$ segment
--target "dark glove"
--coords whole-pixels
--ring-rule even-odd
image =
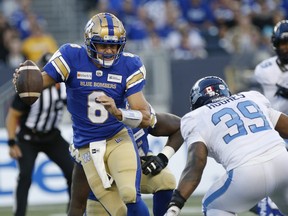
[[[167,166],[168,162],[168,159],[164,154],[160,153],[156,156],[145,156],[141,157],[142,165],[142,170],[143,174],[147,175],[151,173],[152,175],[156,175],[160,173],[162,169],[163,169]]]
[[[186,200],[180,193],[176,188],[173,192],[171,200],[168,206],[168,208],[173,207],[171,206],[176,206],[180,209],[182,209],[182,208],[184,205],[186,201]]]
[[[276,96],[280,96],[284,98],[288,99],[288,89],[278,84],[275,85],[278,87],[278,88],[275,94]]]

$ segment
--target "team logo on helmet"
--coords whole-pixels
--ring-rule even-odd
[[[191,109],[194,110],[202,106],[219,100],[225,97],[230,97],[231,93],[227,85],[221,78],[214,76],[209,76],[201,79],[196,82],[192,88],[191,91],[190,95]]]

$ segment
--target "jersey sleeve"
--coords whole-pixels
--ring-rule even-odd
[[[70,74],[71,69],[70,67],[72,64],[73,60],[77,54],[76,53],[77,49],[81,49],[81,46],[80,46],[76,44],[64,44],[56,51],[50,60],[44,67],[44,71],[50,76],[57,82],[65,82],[68,78]]]
[[[274,129],[278,121],[281,114],[281,112],[276,110],[272,108],[271,107],[268,111],[269,113],[269,117],[274,127]]]
[[[263,86],[264,85],[269,85],[271,81],[270,82],[269,76],[270,78],[269,74],[270,75],[269,71],[267,71],[268,68],[272,66],[272,65],[269,61],[265,60],[267,61],[264,61],[257,65],[254,71],[254,76],[257,82]]]
[[[205,144],[206,144],[204,139],[199,131],[198,127],[198,123],[197,123],[199,118],[196,118],[196,115],[194,115],[193,111],[192,111],[181,118],[181,132],[182,136],[184,139],[184,141],[187,145],[188,146],[196,142],[202,142]]]
[[[125,96],[127,97],[140,91],[142,91],[143,87],[145,86],[146,78],[146,70],[141,60],[138,56],[134,55],[133,57],[129,59],[129,62],[127,62],[128,71],[128,75],[126,81],[126,91]],[[123,54],[126,55],[130,55],[127,53]]]

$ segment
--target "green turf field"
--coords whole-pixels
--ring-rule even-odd
[[[66,206],[62,204],[55,204],[53,205],[29,206],[27,214],[27,216],[64,216],[65,214]],[[186,203],[184,208],[182,209],[181,214],[183,216],[203,216],[201,212],[201,197],[197,196],[198,197],[193,197],[189,199]],[[0,207],[0,215],[3,216],[11,216],[12,214],[12,207]],[[150,199],[145,199],[145,201],[149,207],[151,215],[152,216],[153,215],[151,211],[152,207],[152,200]],[[237,216],[255,216],[257,215],[247,212],[246,213],[242,213]]]

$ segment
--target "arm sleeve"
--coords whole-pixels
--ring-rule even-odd
[[[126,80],[126,91],[125,96],[127,97],[142,90],[145,85],[146,81],[146,70],[141,60],[138,56],[134,56],[129,62],[128,67],[128,76]]]
[[[205,143],[204,139],[201,134],[197,131],[197,122],[196,117],[195,119],[191,112],[182,117],[181,122],[181,132],[182,136],[184,139],[184,141],[186,144],[188,146],[194,143],[199,141]]]
[[[269,111],[269,117],[274,127],[275,127],[281,114],[282,113],[272,108],[270,108]]]

